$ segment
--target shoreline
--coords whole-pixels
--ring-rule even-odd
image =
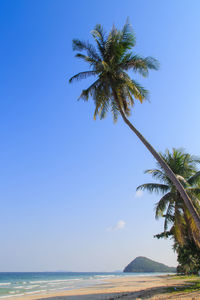
[[[155,276],[129,276],[131,277],[108,279],[103,281],[100,284],[88,287],[78,289],[52,293],[45,294],[29,295],[16,297],[12,297],[6,298],[12,300],[37,300],[41,299],[52,300],[105,300],[123,299],[125,300],[132,299],[175,299],[200,299],[199,292],[193,293],[178,294],[167,294],[166,291],[163,295],[164,290],[168,287],[176,288],[176,287],[181,285],[188,281],[188,279],[184,279],[178,278],[174,276],[163,275]]]

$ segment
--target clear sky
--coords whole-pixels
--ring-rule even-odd
[[[1,65],[0,78],[0,168],[1,172],[0,189],[1,206],[0,231],[0,271],[38,271],[53,270],[90,271],[111,271],[121,269],[137,256],[142,255],[170,265],[176,265],[176,258],[169,241],[153,239],[153,235],[162,231],[163,222],[154,220],[154,206],[159,197],[145,193],[136,195],[136,186],[152,180],[149,176],[144,174],[144,170],[155,166],[155,161],[140,142],[120,120],[114,125],[110,116],[104,121],[93,121],[93,113],[94,107],[92,101],[85,103],[76,101],[82,89],[87,87],[89,80],[68,85],[68,79],[73,75],[88,68],[81,62],[73,57],[72,38],[89,39],[91,30],[99,22],[109,31],[114,23],[117,27],[121,28],[129,16],[137,37],[135,51],[144,56],[150,55],[158,59],[161,65],[160,71],[150,73],[149,78],[139,80],[151,92],[151,102],[136,105],[130,119],[159,152],[174,147],[183,147],[192,154],[198,155],[200,147],[199,130],[200,29],[200,0],[175,0],[162,1],[158,0],[103,0],[99,1],[89,0],[82,1],[52,0],[0,0],[0,61]]]

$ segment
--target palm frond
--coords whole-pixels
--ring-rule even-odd
[[[134,99],[130,91],[128,86],[124,86],[123,88],[123,92],[127,103],[128,107],[132,107],[135,103]]]
[[[105,101],[102,102],[101,107],[99,111],[100,120],[105,118],[107,113],[109,109],[109,100],[108,102],[106,98]]]
[[[85,50],[87,52],[88,56],[89,56],[93,59],[98,60],[100,60],[100,58],[95,48],[91,43],[79,40],[80,39],[74,39],[72,42],[73,50],[76,51],[81,51]]]
[[[93,95],[95,92],[96,87],[99,85],[100,81],[98,78],[97,80],[86,89],[82,91],[81,95],[79,96],[78,100],[82,99],[81,98],[86,101],[88,100],[89,96],[93,96]]]
[[[174,221],[174,206],[171,202],[168,206],[167,210],[165,215],[162,216],[165,218],[164,225],[164,231],[167,231],[169,224],[172,224]]]
[[[78,80],[85,79],[91,76],[95,76],[96,74],[96,72],[94,71],[84,71],[86,72],[81,72],[75,75],[69,79],[69,83],[71,83],[75,80]]]
[[[128,20],[127,20],[121,32],[120,39],[120,44],[122,44],[125,49],[130,49],[135,46],[136,42],[135,34],[134,33],[133,29]]]
[[[163,217],[163,216],[168,204],[169,204],[172,197],[172,195],[169,191],[169,193],[165,194],[159,201],[156,205],[155,210],[156,208],[155,218],[157,219],[161,217]]]
[[[147,100],[148,99],[148,95],[149,95],[148,91],[140,85],[137,81],[133,80],[132,81],[132,91],[130,87],[129,88],[132,93],[133,93],[134,97],[140,101],[142,104],[143,100]]]
[[[160,239],[161,238],[167,238],[173,236],[173,233],[170,231],[172,230],[168,231],[165,231],[159,234],[154,235],[154,238]]]
[[[155,192],[158,193],[165,193],[169,191],[169,186],[163,184],[151,183],[148,183],[141,185],[136,188],[136,190],[141,190],[145,191],[145,190],[150,192],[151,193]]]
[[[126,57],[125,55],[121,63],[121,68],[125,70],[129,70],[131,69],[135,71],[140,73],[141,75],[145,77],[148,76],[149,72],[149,70],[158,70],[159,68],[159,64],[157,60],[151,57],[148,57],[144,58],[138,55],[127,55]]]
[[[129,76],[129,75],[124,72],[121,72],[120,77],[120,82],[119,80],[120,85],[120,89],[119,93],[122,98],[125,99],[128,105],[132,106],[134,103],[133,97],[138,100],[142,103],[143,101],[148,99],[148,91],[142,87],[139,83],[134,80],[131,80]],[[130,100],[129,104],[128,101],[128,100]]]
[[[168,178],[165,174],[165,173],[158,169],[150,169],[148,170],[147,170],[143,173],[147,173],[151,175],[152,175],[153,178],[158,179],[158,180],[163,182],[168,183]]]
[[[94,59],[89,56],[85,55],[81,53],[78,53],[74,56],[81,59],[87,63],[89,63],[90,66],[96,66],[98,62],[98,61]]]
[[[105,118],[107,111],[108,113],[110,102],[110,92],[108,84],[106,81],[100,81],[100,82],[96,88],[93,95],[93,99],[95,103],[95,107],[94,118],[95,120],[98,114],[100,118],[101,119]]]
[[[188,210],[184,204],[184,209],[185,217],[187,222],[188,228],[192,235],[195,242],[198,246],[200,249],[200,242],[199,237],[200,233],[193,218]]]
[[[177,212],[175,210],[175,214],[174,227],[173,227],[175,239],[179,244],[179,245],[183,246],[185,242],[185,225],[183,216]]]
[[[103,28],[101,24],[96,24],[96,25],[92,31],[91,32],[92,36],[96,39],[98,39],[101,43],[103,47],[105,43],[105,39],[106,33],[105,33]]]
[[[127,101],[127,97],[129,98],[128,94],[127,96],[128,90],[124,88],[120,88],[122,89],[118,92],[118,96],[120,104],[126,116],[130,116],[130,103],[131,102]]]
[[[111,101],[111,110],[113,117],[114,123],[116,123],[118,118],[119,112],[118,106],[117,105],[115,101]]]
[[[168,164],[175,174],[183,176],[186,180],[190,177],[196,173],[196,163],[197,162],[193,161],[193,156],[187,153],[185,153],[183,149],[172,149],[172,153],[170,153],[168,148],[164,154],[160,154],[167,164]]]
[[[188,187],[187,190],[187,192],[191,193],[197,196],[200,195],[200,188],[198,187]]]
[[[159,70],[160,66],[159,61],[156,59],[150,56],[149,56],[145,58],[144,57],[144,61],[145,63],[147,68],[151,70]]]
[[[104,31],[102,26],[99,24],[97,24],[94,29],[94,30],[91,31],[91,33],[97,44],[97,46],[102,58],[104,57],[105,47],[106,39],[106,35]]]
[[[190,185],[192,185],[196,183],[200,183],[200,171],[197,172],[187,180]]]

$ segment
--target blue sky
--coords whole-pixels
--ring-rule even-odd
[[[130,119],[134,124],[154,146],[159,151],[174,147],[184,147],[188,152],[198,155],[200,144],[198,136],[199,128],[199,112],[200,44],[199,33],[200,23],[199,14],[200,4],[198,0],[190,2],[185,0],[167,1],[126,0],[92,1],[21,0],[17,1],[4,0],[0,2],[1,43],[0,52],[1,67],[0,94],[0,154],[1,178],[0,182],[1,200],[0,237],[1,241],[0,256],[0,271],[36,271],[53,270],[92,271],[109,271],[121,269],[139,254],[172,265],[176,265],[176,257],[172,251],[170,242],[153,239],[153,235],[162,231],[162,223],[154,219],[154,207],[159,196],[146,194],[139,195],[135,193],[137,186],[152,179],[144,174],[144,170],[155,166],[154,159],[120,119],[115,125],[110,115],[103,121],[93,121],[93,102],[85,103],[76,100],[89,81],[68,84],[68,79],[74,74],[88,67],[73,57],[72,38],[90,39],[90,32],[97,23],[101,23],[108,32],[114,24],[121,29],[128,16],[138,39],[135,51],[144,56],[152,55],[160,61],[161,67],[158,72],[151,72],[148,79],[136,78],[151,92],[150,102],[136,105]]]

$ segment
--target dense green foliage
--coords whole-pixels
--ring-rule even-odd
[[[172,273],[176,271],[176,268],[172,267],[169,267],[161,263],[156,262],[145,257],[138,257],[135,259],[129,264],[125,267],[124,272],[165,272]]]
[[[172,237],[174,240],[174,248],[178,255],[179,266],[178,270],[184,273],[197,273],[200,267],[199,260],[200,248],[199,233],[193,219],[183,201],[179,193],[174,185],[165,173],[165,171],[158,165],[158,169],[148,170],[145,172],[152,175],[155,179],[159,180],[159,183],[149,183],[141,185],[137,189],[147,190],[150,192],[155,192],[164,194],[156,205],[156,218],[164,217],[164,232],[155,236],[158,238],[165,238]],[[164,155],[161,154],[164,159],[179,179],[190,196],[197,211],[200,211],[200,204],[199,200],[200,190],[200,173],[197,169],[197,164],[200,163],[200,159],[180,150],[173,149],[172,154],[167,150]]]
[[[179,264],[177,268],[177,272],[183,274],[198,274],[198,273],[200,270],[200,250],[195,244],[193,240],[189,239],[188,239],[186,244],[185,244],[182,246],[177,243],[176,245],[175,243],[175,247],[177,254],[177,259]]]

